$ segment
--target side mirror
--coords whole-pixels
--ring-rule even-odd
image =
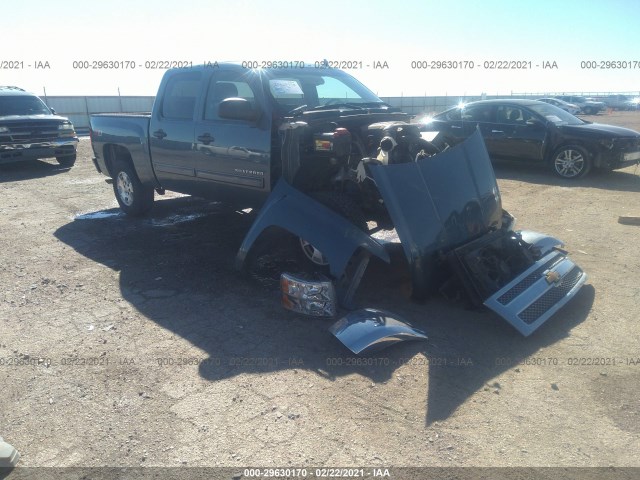
[[[255,121],[260,118],[260,111],[253,109],[251,102],[242,98],[232,97],[224,100],[219,104],[218,111],[218,116],[221,118],[236,120]]]
[[[545,125],[541,120],[533,118],[526,121],[526,125],[529,126],[536,128],[541,128]]]
[[[55,109],[50,107],[50,110],[53,115],[56,115],[56,113]]]

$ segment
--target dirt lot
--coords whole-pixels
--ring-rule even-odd
[[[574,300],[531,337],[523,338],[496,316],[485,311],[471,311],[436,297],[421,305],[408,300],[408,278],[401,265],[372,264],[357,297],[359,304],[393,310],[428,332],[429,342],[400,344],[362,365],[326,330],[332,321],[299,317],[281,309],[274,287],[239,276],[234,269],[234,256],[252,216],[225,213],[201,200],[178,196],[160,200],[149,219],[128,219],[118,213],[111,188],[92,166],[89,140],[81,139],[77,166],[65,171],[50,161],[0,167],[0,385],[0,434],[21,452],[20,466],[415,466],[640,466],[640,351],[639,347],[640,227],[617,224],[619,215],[640,215],[640,171],[632,167],[606,175],[597,173],[577,182],[562,182],[541,169],[499,164],[496,168],[505,207],[518,218],[518,226],[551,234],[564,240],[568,250],[589,275],[589,281]],[[597,116],[598,121],[640,129],[640,111]]]

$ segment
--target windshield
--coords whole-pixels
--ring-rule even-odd
[[[285,112],[304,107],[311,109],[340,104],[355,108],[367,106],[386,105],[372,92],[354,78],[340,70],[324,69],[301,69],[299,70],[269,70],[264,72],[265,88]]]
[[[40,114],[49,115],[51,113],[44,103],[36,96],[20,95],[17,96],[12,95],[8,96],[0,96],[0,116],[21,115],[36,115]]]
[[[550,104],[540,103],[541,104],[528,105],[529,108],[546,119],[546,120],[551,122],[558,126],[563,125],[583,125],[585,122],[574,116],[562,109]]]

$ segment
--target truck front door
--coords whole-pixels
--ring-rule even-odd
[[[243,68],[214,71],[209,80],[202,110],[195,124],[195,149],[196,153],[195,174],[203,187],[209,191],[208,195],[224,201],[236,202],[254,199],[258,201],[266,196],[270,189],[270,168],[271,119],[265,107],[264,95],[258,78],[254,72]],[[238,120],[219,117],[219,104],[227,98],[242,98],[250,102],[252,108],[263,113],[257,120]]]

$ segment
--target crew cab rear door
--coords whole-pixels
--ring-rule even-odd
[[[167,189],[185,193],[194,193],[195,183],[195,153],[192,147],[194,140],[194,116],[204,88],[204,76],[202,71],[185,70],[179,71],[172,72],[164,77],[160,89],[160,98],[156,99],[149,129],[150,145],[150,150],[153,167],[160,184]]]
[[[195,173],[201,188],[206,188],[209,196],[213,195],[220,200],[233,201],[248,197],[263,198],[270,188],[270,170],[271,116],[267,114],[262,87],[258,76],[255,71],[239,68],[214,69],[207,82],[202,109],[198,113],[195,125]],[[223,118],[219,114],[220,103],[229,98],[241,98],[249,102],[252,110],[256,112],[256,119],[251,120]]]

